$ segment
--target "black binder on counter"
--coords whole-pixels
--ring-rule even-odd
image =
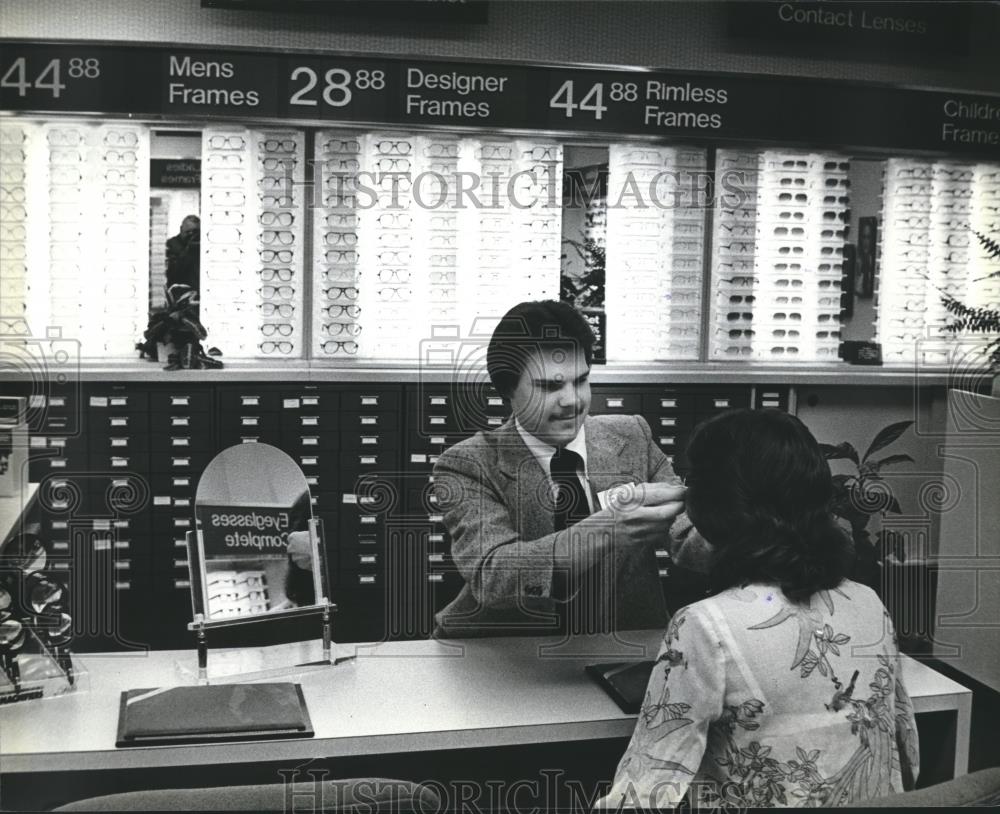
[[[600,685],[626,714],[639,714],[649,679],[655,663],[652,659],[647,661],[607,663],[588,665],[584,669]]]
[[[120,710],[116,746],[127,747],[154,745],[190,744],[301,737],[312,737],[314,733],[300,685],[293,683],[262,683],[258,684],[223,684],[128,690],[121,694]]]

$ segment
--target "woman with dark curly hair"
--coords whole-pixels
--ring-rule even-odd
[[[674,806],[688,794],[692,804],[747,806],[835,806],[911,789],[918,770],[917,734],[890,619],[875,592],[846,578],[853,556],[851,543],[831,515],[832,483],[830,469],[814,437],[798,418],[773,410],[733,410],[699,425],[688,447],[690,470],[686,503],[689,517],[714,548],[711,577],[718,594],[677,611],[663,640],[631,742],[618,767],[611,793],[602,800],[602,806],[651,809]]]

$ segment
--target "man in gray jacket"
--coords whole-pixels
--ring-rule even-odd
[[[584,318],[565,302],[523,302],[509,311],[496,327],[487,352],[487,368],[494,387],[510,401],[513,417],[498,429],[477,434],[443,452],[434,469],[434,487],[451,538],[452,556],[466,582],[457,598],[437,615],[436,637],[576,634],[665,627],[667,618],[654,550],[669,540],[673,556],[703,570],[708,548],[682,512],[684,489],[641,416],[588,416],[591,398],[589,381],[594,337]]]

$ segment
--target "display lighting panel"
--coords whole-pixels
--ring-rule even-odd
[[[24,319],[33,331],[60,332],[64,338],[80,341],[83,355],[100,358],[130,356],[146,325],[149,257],[149,132],[145,126],[126,123],[104,124],[73,121],[39,122],[5,120],[0,123],[0,312],[5,318]]]
[[[841,283],[849,201],[848,161],[834,154],[720,150],[717,154],[714,246],[711,279],[709,358],[722,360],[837,361],[840,338],[841,310]]]
[[[305,140],[302,131],[276,129],[206,128],[202,135],[201,313],[203,323],[226,356],[276,358],[303,356],[304,251],[303,224],[307,190],[305,184]]]
[[[608,360],[698,359],[699,353],[703,279],[705,218],[702,178],[706,167],[706,155],[703,149],[629,143],[610,145],[607,204],[606,301],[608,328],[607,349]]]
[[[885,166],[876,331],[883,348],[883,359],[886,365],[941,364],[949,363],[958,345],[971,338],[945,330],[952,318],[942,300],[948,295],[971,308],[1000,308],[1000,278],[992,276],[998,269],[976,237],[975,232],[995,240],[1000,232],[1000,165],[917,161],[906,159],[889,159]]]
[[[318,132],[315,143],[316,186],[320,204],[313,209],[314,281],[314,355],[321,358],[413,359],[421,342],[448,328],[451,336],[470,331],[479,318],[496,319],[520,300],[558,298],[560,266],[562,147],[547,141],[465,138],[391,131],[367,132],[329,130]]]

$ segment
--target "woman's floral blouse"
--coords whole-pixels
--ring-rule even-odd
[[[835,589],[815,594],[807,605],[792,604],[776,586],[757,584],[729,590],[680,610],[672,619],[660,649],[631,742],[618,767],[611,792],[600,804],[611,807],[668,807],[681,801],[690,789],[692,804],[748,806],[833,806],[911,789],[919,768],[918,743],[912,706],[902,681],[899,657],[891,621],[874,591],[848,580]]]

